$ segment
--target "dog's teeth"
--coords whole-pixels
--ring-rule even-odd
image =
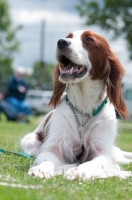
[[[82,65],[80,68],[79,72],[83,71],[85,67],[85,66]]]
[[[82,65],[79,70],[80,73],[83,69],[82,67]]]
[[[70,74],[72,74],[73,70],[73,66],[70,70]]]

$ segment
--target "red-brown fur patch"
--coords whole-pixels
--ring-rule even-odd
[[[68,38],[72,38],[74,36],[72,35],[74,34],[70,33],[65,37]]]
[[[107,94],[110,100],[119,114],[123,119],[126,119],[129,115],[122,95],[121,86],[122,79],[125,73],[125,69],[124,69],[116,56],[112,51],[109,46],[106,40],[101,36],[100,35],[90,31],[85,31],[82,35],[82,40],[84,48],[88,51],[89,58],[91,62],[92,66],[90,73],[92,79],[95,80],[99,79],[100,80],[104,80],[104,84],[106,84],[107,88]],[[94,40],[90,42],[86,40],[89,37]]]
[[[48,105],[51,106],[53,106],[55,108],[59,102],[63,93],[65,90],[66,85],[60,82],[59,79],[60,72],[59,67],[59,66],[58,64],[55,68],[54,73],[53,85],[54,84],[53,94],[50,101]]]

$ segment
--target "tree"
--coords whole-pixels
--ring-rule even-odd
[[[128,49],[130,54],[130,59],[132,59],[132,1],[130,0],[117,0],[119,1],[113,0],[79,0],[79,2],[77,6],[77,8],[79,12],[82,17],[86,17],[86,23],[87,25],[91,25],[95,24],[99,26],[103,29],[108,30],[112,30],[113,32],[113,36],[115,37],[119,37],[119,35],[123,35],[123,36],[127,42]]]
[[[12,24],[9,11],[9,6],[6,0],[0,0],[0,84],[1,86],[0,91],[4,91],[5,89],[5,85],[8,78],[13,72],[12,66],[13,62],[13,53],[18,50],[19,44],[19,43],[16,39],[16,32],[20,27],[21,26],[13,28]]]
[[[36,88],[44,90],[50,90],[54,89],[51,87],[53,87],[52,82],[52,74],[54,66],[53,64],[47,63],[43,63],[39,61],[35,62],[33,67],[34,71],[31,77],[31,79],[29,76],[30,81],[29,79],[28,81],[30,85],[30,87],[35,89]]]

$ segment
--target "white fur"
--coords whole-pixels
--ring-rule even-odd
[[[124,152],[114,146],[115,139],[117,134],[117,122],[113,105],[109,101],[98,114],[90,119],[87,127],[83,135],[83,143],[85,147],[84,157],[80,160],[75,162],[75,155],[79,155],[81,150],[80,147],[80,137],[76,122],[73,113],[67,104],[64,97],[61,102],[54,111],[50,119],[44,128],[44,125],[49,113],[44,119],[39,126],[34,132],[27,135],[21,140],[21,146],[25,153],[32,155],[36,155],[34,166],[28,171],[28,175],[47,179],[53,176],[58,172],[61,173],[66,170],[65,177],[71,180],[78,178],[86,180],[92,177],[101,177],[118,176],[122,178],[132,175],[131,173],[121,171],[118,163],[127,163],[132,162],[132,154]],[[67,87],[66,91],[72,104],[84,112],[88,113],[92,113],[93,109],[96,109],[106,97],[106,92],[104,89],[103,81],[99,80],[91,80],[88,73],[83,78],[76,80],[71,83],[67,82]],[[73,32],[74,38],[68,38],[71,42],[70,48],[72,52],[69,56],[72,61],[84,65],[89,69],[91,68],[90,60],[88,58],[88,52],[82,47],[80,39],[80,32]],[[43,142],[38,141],[36,135],[40,132],[46,134],[45,138]],[[84,117],[78,116],[81,122],[85,121]],[[101,93],[101,99],[99,97]]]

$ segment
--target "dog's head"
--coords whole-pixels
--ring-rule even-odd
[[[103,80],[105,85],[107,86],[107,95],[119,113],[123,118],[126,118],[127,112],[122,95],[121,88],[121,84],[122,78],[125,73],[124,69],[115,55],[110,48],[106,40],[100,35],[94,32],[90,31],[76,31],[71,33],[65,38],[59,39],[57,43],[56,52],[56,56],[58,63],[55,69],[54,78],[54,90],[52,98],[49,104],[55,107],[58,103],[67,83],[77,83],[82,81],[90,76],[92,80]]]
[[[82,45],[85,43],[89,43],[85,41],[87,39],[81,38],[81,36],[80,31],[76,31],[78,32],[71,33],[65,38],[58,40],[57,44],[56,55],[57,60],[59,64],[60,75],[59,76],[59,80],[64,83],[74,83],[82,81],[82,80],[88,76],[90,68],[91,68],[91,64],[88,57],[88,52],[84,46]],[[82,42],[83,40],[83,44]]]
[[[62,83],[74,83],[79,82],[86,78],[89,76],[94,79],[101,79],[105,77],[104,72],[105,69],[104,66],[107,62],[107,54],[109,47],[107,42],[103,37],[96,33],[91,31],[77,31],[73,33],[71,33],[65,38],[58,40],[57,44],[56,53],[56,57],[58,62],[60,72],[59,79]]]

